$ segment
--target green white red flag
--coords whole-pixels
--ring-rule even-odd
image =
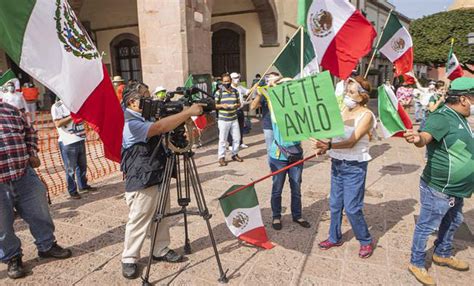
[[[448,60],[446,66],[446,75],[448,79],[452,81],[459,77],[462,77],[464,74],[463,70],[458,60],[453,51],[453,45],[451,45],[451,48],[448,56]]]
[[[111,82],[97,49],[66,0],[16,0],[14,1],[0,1],[0,46],[18,66],[56,94],[71,111],[75,120],[85,119],[93,129],[98,132],[104,144],[105,157],[118,162],[120,159],[123,126],[124,122],[123,112],[117,99]]]
[[[407,29],[402,25],[397,17],[393,13],[389,13],[389,18],[384,29],[377,49],[389,59],[394,64],[395,70],[395,74],[397,77],[413,70],[413,44],[412,39]]]
[[[394,92],[391,87],[386,85],[383,85],[378,87],[378,111],[382,129],[385,138],[396,136],[400,137],[405,130],[413,128],[413,125],[409,116],[406,112],[401,104],[398,100]]]
[[[244,241],[257,246],[267,249],[273,248],[274,246],[269,240],[262,220],[261,213],[255,189],[253,186],[244,189],[236,193],[225,196],[229,193],[240,187],[239,185],[233,185],[220,199],[220,204],[225,217],[226,223],[233,235]]]
[[[299,0],[298,14],[299,24],[304,26],[319,64],[325,69],[329,70],[331,74],[340,78],[344,79],[348,77],[356,66],[361,58],[371,51],[373,41],[376,36],[376,32],[370,22],[352,5],[346,0]]]

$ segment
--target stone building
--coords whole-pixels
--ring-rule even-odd
[[[256,73],[263,73],[286,42],[296,30],[297,0],[107,0],[69,0],[84,26],[89,32],[103,56],[103,60],[111,76],[120,75],[126,80],[132,78],[141,80],[153,87],[161,85],[171,89],[181,85],[190,74],[208,74],[218,75],[224,72],[239,71],[247,82],[251,82]],[[394,6],[385,0],[350,0],[354,5],[364,12],[380,34],[389,12]],[[378,54],[370,71],[370,80],[376,85],[392,75],[392,64]],[[22,73],[0,50],[0,69],[12,68],[26,81],[30,77]],[[361,60],[360,68],[362,73],[367,69],[368,58]],[[400,15],[403,24],[408,26],[410,19]]]

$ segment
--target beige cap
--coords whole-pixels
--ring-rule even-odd
[[[124,81],[121,76],[114,76],[112,82],[124,82]]]

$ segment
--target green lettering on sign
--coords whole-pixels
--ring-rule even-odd
[[[326,71],[319,74],[307,77],[302,79],[286,82],[268,90],[274,117],[278,127],[281,131],[282,136],[285,141],[299,141],[307,139],[311,137],[319,139],[333,138],[344,134],[344,127],[337,101],[336,99],[333,84],[329,72]]]

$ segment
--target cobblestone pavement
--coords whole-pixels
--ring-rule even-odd
[[[264,181],[256,186],[264,221],[270,238],[277,246],[271,250],[262,250],[240,243],[231,235],[226,226],[217,199],[229,186],[248,182],[268,173],[264,139],[259,128],[260,123],[256,123],[253,132],[244,139],[250,148],[240,151],[245,163],[230,162],[227,167],[218,167],[216,143],[197,150],[196,158],[210,211],[213,215],[211,222],[223,264],[228,271],[229,285],[417,285],[416,281],[407,271],[412,236],[416,216],[419,212],[418,193],[419,176],[424,166],[424,151],[407,144],[400,138],[371,142],[370,152],[374,159],[369,165],[365,206],[365,213],[372,235],[377,239],[377,247],[373,256],[365,260],[358,258],[358,245],[346,219],[343,223],[345,245],[334,250],[320,251],[316,244],[327,237],[329,224],[328,199],[330,176],[330,161],[325,157],[312,160],[305,165],[302,184],[303,216],[312,223],[311,229],[304,229],[292,222],[289,210],[289,186],[285,186],[283,204],[284,210],[282,231],[274,231],[270,226],[271,219],[270,200],[271,180]],[[16,282],[6,278],[6,265],[0,265],[0,285],[141,285],[141,280],[126,281],[121,275],[120,258],[128,210],[123,198],[124,187],[120,174],[101,181],[98,192],[85,194],[81,200],[69,200],[63,196],[53,197],[52,213],[56,226],[56,234],[59,244],[73,248],[73,258],[61,261],[38,258],[33,240],[25,223],[20,220],[16,221],[15,228],[23,243],[25,265],[32,273],[27,277]],[[216,285],[218,273],[205,223],[200,217],[192,217],[189,223],[193,254],[189,255],[187,261],[179,264],[154,263],[150,280],[158,285]],[[473,237],[469,229],[474,230],[474,203],[471,198],[464,203],[465,223],[457,234],[454,245],[456,256],[465,259],[474,265]],[[432,264],[428,258],[429,271],[440,285],[468,285],[474,278],[474,271],[458,272]],[[183,219],[176,217],[171,219],[172,247],[181,252],[184,238]],[[149,246],[148,240],[142,250],[141,269],[145,263]],[[429,241],[429,258],[431,255],[434,236]],[[306,155],[310,154],[310,147],[305,143]]]

